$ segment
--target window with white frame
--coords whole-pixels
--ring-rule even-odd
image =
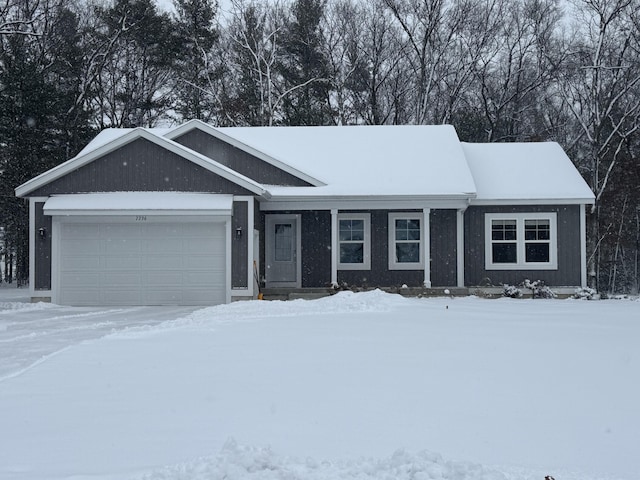
[[[557,218],[554,212],[547,213],[485,214],[485,268],[489,270],[530,269],[557,269]]]
[[[338,269],[345,270],[366,270],[370,269],[370,214],[366,213],[345,213],[338,215]]]
[[[389,213],[389,269],[420,269],[424,267],[423,250],[422,215],[419,213]]]

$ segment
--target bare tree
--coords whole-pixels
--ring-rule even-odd
[[[498,28],[494,29],[492,46],[478,58],[477,81],[477,103],[481,108],[484,133],[483,141],[522,141],[532,138],[545,138],[543,115],[540,111],[542,105],[549,101],[552,95],[549,89],[555,71],[559,53],[556,44],[557,26],[561,17],[557,0],[520,0],[504,4],[500,10],[500,23]]]
[[[328,101],[335,116],[335,123],[340,125],[361,123],[361,117],[359,109],[359,97],[367,89],[367,69],[366,60],[361,49],[362,41],[362,28],[359,20],[363,17],[363,6],[349,0],[338,0],[329,4],[322,22],[324,55],[328,60],[331,89]]]
[[[47,9],[43,8],[39,0],[28,1],[20,0],[0,0],[0,38],[4,35],[14,35],[37,36],[43,35],[39,24],[43,17],[47,16]]]
[[[559,88],[576,123],[576,134],[572,144],[576,162],[596,195],[596,201],[591,211],[589,238],[589,272],[593,286],[600,285],[600,250],[602,231],[601,204],[605,194],[625,152],[625,146],[640,129],[640,38],[637,12],[640,8],[639,0],[613,0],[609,1],[579,0],[574,3],[578,29],[559,82]]]

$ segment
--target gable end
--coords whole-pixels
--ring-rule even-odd
[[[288,186],[312,186],[311,184],[261,159],[199,129],[195,128],[173,139],[177,143],[208,157],[233,170],[262,184]]]
[[[248,190],[144,138],[139,138],[94,160],[39,188],[29,194],[31,196],[45,196],[55,194],[126,191],[174,191],[220,193],[239,195],[253,195]]]

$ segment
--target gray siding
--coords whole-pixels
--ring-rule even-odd
[[[431,277],[432,287],[438,287],[453,286],[457,285],[457,210],[432,210],[430,216]]]
[[[247,288],[248,263],[248,242],[249,236],[254,234],[248,231],[248,203],[245,201],[236,201],[233,205],[233,213],[231,238],[232,246],[232,288]],[[242,228],[242,237],[236,238],[236,228]]]
[[[35,273],[34,286],[35,290],[49,290],[51,287],[51,247],[52,217],[44,215],[43,210],[44,202],[35,202]],[[40,238],[39,233],[39,228],[45,228],[47,233],[44,239]]]
[[[338,283],[350,286],[365,287],[399,287],[405,284],[410,287],[417,287],[422,286],[424,279],[424,270],[388,270],[388,215],[391,211],[385,210],[370,211],[371,217],[371,270],[338,270]],[[406,212],[411,210],[402,210]]]
[[[556,286],[579,286],[581,281],[580,238],[580,209],[579,205],[559,206],[538,206],[498,207],[469,207],[465,213],[465,284],[469,286],[478,286],[507,284],[518,285],[526,279],[535,280],[543,280],[547,285]],[[530,271],[516,270],[505,271],[497,270],[485,270],[485,213],[504,213],[502,212],[515,213],[538,212],[557,212],[557,238],[558,270],[534,270]]]
[[[58,194],[122,191],[175,191],[221,193],[240,195],[253,195],[249,191],[228,180],[217,175],[145,139],[138,139],[113,152],[109,153],[31,193],[32,196],[44,196]]]
[[[331,283],[331,216],[330,211],[315,211],[313,212],[302,212],[301,221],[302,275],[302,287],[328,287]]]
[[[351,287],[399,287],[404,284],[413,287],[422,286],[424,279],[424,270],[388,270],[388,217],[389,211],[385,210],[368,211],[371,215],[371,270],[338,270],[338,283]],[[301,214],[302,288],[316,288],[329,286],[331,279],[331,211],[286,211],[280,214]],[[431,216],[432,282],[432,286],[456,286],[456,210],[433,210]],[[260,214],[260,226],[261,238],[264,238],[264,221],[265,213]],[[264,252],[261,250],[261,265],[264,265]]]
[[[195,129],[175,139],[175,141],[216,161],[260,183],[272,185],[310,186],[310,184],[240,149],[218,139],[198,129]]]

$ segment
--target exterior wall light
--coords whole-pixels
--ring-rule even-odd
[[[47,236],[47,231],[45,227],[40,227],[38,230],[39,237],[42,239],[45,239]]]
[[[238,239],[242,238],[242,227],[237,227],[235,230],[235,235],[236,239]]]

